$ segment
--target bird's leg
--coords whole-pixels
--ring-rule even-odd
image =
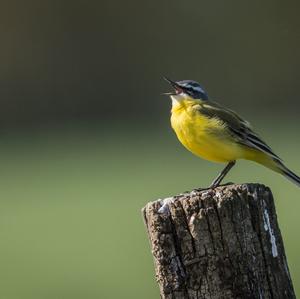
[[[212,183],[209,188],[213,188],[211,189],[218,187],[221,182],[233,166],[235,165],[236,161],[232,161],[230,162],[229,162],[219,175],[216,177]]]

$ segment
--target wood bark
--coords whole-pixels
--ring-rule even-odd
[[[232,298],[271,299],[296,298],[290,276],[282,239],[277,220],[273,197],[269,188],[258,184],[223,185],[215,189],[198,190],[150,203],[142,210],[154,258],[156,277],[160,290],[161,298],[168,299],[180,299],[184,298],[197,299],[226,299]]]

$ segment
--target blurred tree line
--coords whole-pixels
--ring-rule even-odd
[[[70,121],[92,120],[113,122],[117,121],[134,122],[138,118],[149,121],[164,118],[169,108],[169,102],[159,94],[169,88],[161,79],[163,74],[175,79],[194,79],[201,82],[211,97],[241,112],[249,110],[262,115],[272,107],[272,113],[280,112],[287,116],[295,113],[299,110],[298,79],[300,75],[300,36],[299,1],[258,1],[201,1],[197,0],[183,1],[176,0],[146,1],[133,0],[129,1],[93,0],[55,1],[51,0],[37,1],[6,0],[1,3],[0,98],[0,126],[13,127]]]

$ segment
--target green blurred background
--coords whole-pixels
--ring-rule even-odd
[[[10,1],[1,2],[0,97],[0,194],[0,298],[10,299],[159,298],[159,293],[154,278],[153,262],[140,211],[146,202],[207,185],[223,166],[201,160],[191,155],[179,144],[169,126],[170,101],[159,94],[170,89],[161,78],[164,74],[176,80],[193,79],[201,82],[212,98],[234,109],[254,124],[257,130],[294,171],[300,173],[299,151],[300,147],[299,120],[300,34],[299,1],[231,1],[167,0],[157,1],[51,1]],[[278,215],[294,285],[300,295],[299,224],[300,190],[280,176],[252,163],[241,161],[227,179],[236,182],[260,182],[271,186],[275,197]]]

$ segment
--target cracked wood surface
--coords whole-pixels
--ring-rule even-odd
[[[185,298],[196,299],[259,298],[271,299],[296,298],[294,292],[289,272],[282,239],[278,224],[272,193],[269,188],[258,184],[245,184],[221,186],[213,190],[196,190],[169,198],[164,205],[162,200],[149,203],[142,210],[154,258],[156,278],[160,288],[161,299],[181,299]]]

